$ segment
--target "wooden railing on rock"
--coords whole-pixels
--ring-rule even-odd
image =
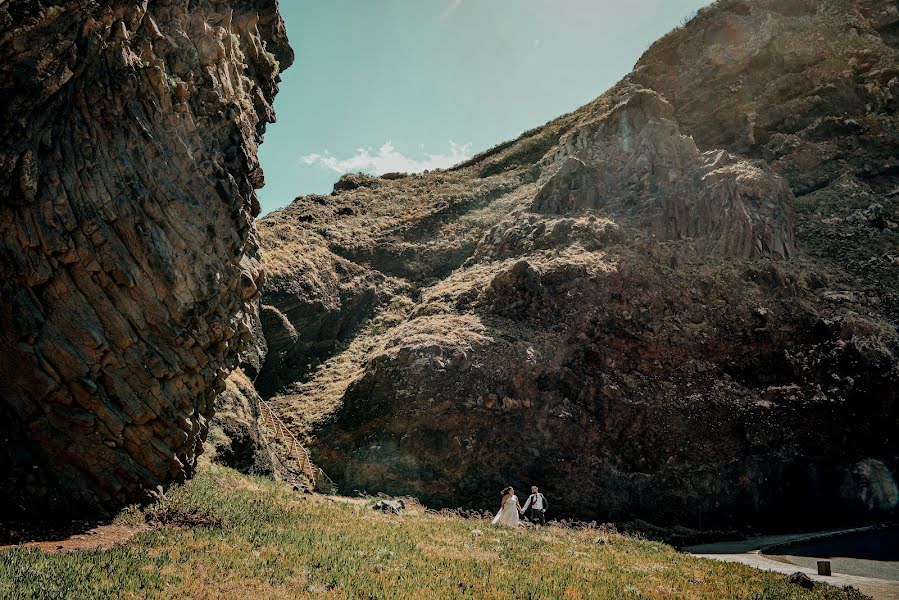
[[[290,456],[296,463],[312,489],[323,492],[331,492],[335,486],[333,482],[322,469],[315,466],[312,462],[308,452],[305,448],[277,415],[268,403],[260,399],[259,402],[260,414],[264,423],[284,446]]]

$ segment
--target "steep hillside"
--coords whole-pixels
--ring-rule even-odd
[[[555,513],[602,519],[640,518],[703,528],[744,524],[790,527],[893,515],[899,496],[894,476],[899,465],[897,269],[899,265],[899,174],[896,162],[897,26],[896,2],[884,0],[733,0],[718,2],[652,46],[628,77],[592,103],[447,171],[381,177],[345,176],[330,196],[306,196],[261,221],[266,277],[262,326],[270,351],[256,382],[312,444],[314,457],[343,488],[417,495],[433,506],[489,505],[502,485],[538,483],[553,496]]]
[[[264,181],[255,155],[267,122],[271,122],[279,72],[293,60],[275,0],[170,2],[42,0],[0,2],[0,317],[0,519],[31,513],[42,517],[108,512],[149,497],[149,493],[192,474],[218,394],[253,335],[260,267],[253,217],[260,211],[255,191]]]
[[[547,527],[535,532],[492,527],[483,519],[463,519],[457,514],[436,514],[415,503],[400,516],[372,510],[370,501],[300,495],[266,480],[243,477],[226,468],[203,466],[197,477],[142,513],[125,512],[117,522],[121,528],[149,517],[155,527],[146,527],[129,542],[112,548],[53,553],[23,547],[0,552],[0,598],[42,599],[55,594],[87,598],[247,598],[286,599],[327,597],[335,599],[480,598],[616,598],[631,597],[697,599],[720,598],[764,598],[774,600],[867,600],[858,590],[816,583],[809,590],[789,582],[786,575],[764,572],[742,565],[701,559],[681,554],[666,545],[621,535],[606,527],[579,528]]]

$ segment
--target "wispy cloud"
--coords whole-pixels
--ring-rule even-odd
[[[441,16],[441,21],[445,21],[452,17],[453,15],[461,5],[463,0],[450,0],[448,6],[444,11]]]
[[[301,157],[302,163],[308,165],[318,165],[339,173],[360,172],[378,175],[390,172],[401,172],[414,173],[441,168],[448,168],[471,158],[470,148],[471,144],[460,145],[449,141],[450,150],[448,154],[433,154],[425,153],[423,159],[412,158],[400,153],[388,140],[376,152],[371,148],[360,148],[355,155],[345,159],[340,159],[327,152],[310,154]]]

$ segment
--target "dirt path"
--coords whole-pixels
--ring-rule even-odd
[[[15,548],[38,548],[47,552],[54,553],[70,552],[79,550],[108,549],[127,542],[140,532],[148,530],[149,526],[145,525],[135,526],[128,526],[111,524],[98,526],[83,532],[55,539],[26,542],[21,544],[0,546],[0,551]]]

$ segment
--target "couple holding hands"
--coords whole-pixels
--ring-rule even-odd
[[[492,521],[493,525],[502,525],[515,528],[519,526],[519,514],[527,514],[531,522],[545,525],[545,513],[548,505],[545,497],[536,486],[531,486],[531,493],[522,509],[512,486],[508,486],[502,492],[501,508]]]

